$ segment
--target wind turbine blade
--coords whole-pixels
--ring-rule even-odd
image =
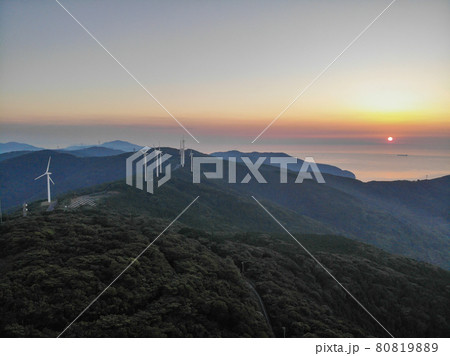
[[[54,184],[55,184],[51,177],[49,175],[49,180]]]
[[[35,180],[36,180],[46,175],[46,173],[43,174],[35,178]]]
[[[50,161],[51,161],[51,157],[50,155],[49,159],[46,171],[47,173],[49,171]]]

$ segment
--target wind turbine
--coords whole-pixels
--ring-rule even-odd
[[[46,175],[47,177],[47,181],[48,199],[49,204],[51,201],[50,185],[50,181],[54,184],[55,184],[51,178],[50,175],[52,174],[49,170],[51,158],[51,156],[50,155],[46,171],[45,172],[45,173],[35,178],[35,180],[39,179],[44,176]]]
[[[180,143],[180,163],[183,168],[185,164],[185,144],[184,135]]]
[[[143,152],[144,156],[144,178],[146,182],[147,180],[147,153],[148,149],[144,149],[144,148],[140,150]]]
[[[158,157],[157,167],[158,173],[162,173],[162,161],[161,163],[162,156],[161,158],[162,153],[160,143],[159,144],[158,152],[159,152],[157,157]]]
[[[153,145],[154,152],[156,160],[156,177],[159,177],[160,170],[159,167],[160,162],[159,160],[160,154],[160,150],[158,150],[156,149],[156,145]]]

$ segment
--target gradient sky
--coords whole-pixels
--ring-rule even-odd
[[[62,4],[176,117],[198,138],[200,145],[190,140],[197,150],[206,152],[247,147],[266,125],[386,7],[389,1],[85,1],[61,0]],[[392,146],[402,144],[400,151],[446,155],[449,151],[450,123],[450,5],[448,1],[398,0],[260,139],[253,149],[276,150],[277,146],[296,146],[296,150],[323,152],[394,152]],[[0,141],[21,141],[47,147],[65,146],[76,143],[92,143],[120,138],[142,144],[151,144],[157,140],[175,146],[184,132],[110,56],[53,0],[0,1]],[[386,136],[395,136],[394,143],[386,147]]]

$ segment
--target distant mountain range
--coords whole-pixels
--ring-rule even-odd
[[[81,145],[69,146],[62,149],[57,149],[60,151],[79,151],[84,150],[90,148],[97,147],[114,150],[111,153],[114,151],[120,151],[120,153],[127,152],[132,152],[138,150],[143,147],[126,141],[118,140],[114,141],[106,142],[102,144],[96,145]],[[23,143],[15,142],[9,142],[7,143],[0,143],[0,154],[3,154],[11,152],[17,152],[26,151],[24,152],[44,150],[46,148],[41,148],[27,144]],[[103,154],[99,151],[101,156]]]
[[[186,167],[180,169],[178,149],[162,148],[164,152],[172,155],[172,179],[152,195],[130,187],[128,198],[117,202],[122,209],[136,209],[141,206],[151,210],[154,216],[163,218],[177,213],[188,196],[201,195],[200,205],[201,209],[192,223],[207,230],[222,231],[274,231],[279,228],[272,220],[260,218],[262,213],[251,197],[252,195],[261,201],[293,232],[336,233],[382,248],[387,251],[425,261],[450,269],[449,243],[450,227],[449,220],[450,176],[431,180],[411,182],[407,181],[364,183],[352,178],[341,177],[324,173],[326,184],[319,184],[308,179],[301,184],[294,184],[295,174],[288,173],[289,179],[287,184],[279,184],[279,168],[264,164],[260,170],[267,180],[268,184],[259,184],[253,179],[247,184],[230,184],[223,180],[202,180],[202,184],[193,184],[188,160]],[[45,170],[48,158],[52,156],[51,171],[55,185],[51,188],[55,197],[66,193],[77,194],[76,189],[93,187],[99,184],[120,181],[124,187],[125,163],[130,153],[100,157],[78,157],[71,153],[43,150],[0,161],[0,193],[3,209],[45,198],[46,190],[45,182],[33,180]],[[237,182],[241,181],[249,170],[242,164],[237,163]],[[229,176],[225,164],[224,177]],[[204,154],[194,151],[195,156]]]
[[[65,153],[78,157],[103,157],[119,155],[125,153],[124,151],[106,148],[104,147],[93,146],[91,147],[76,150],[72,150],[68,151],[62,149],[52,150],[52,152]],[[22,156],[33,151],[14,151],[11,152],[0,154],[0,162],[12,158]]]
[[[59,152],[66,153],[79,157],[103,157],[119,155],[125,153],[125,151],[99,146],[94,146],[90,147],[76,150],[59,150]]]
[[[118,155],[127,152],[135,152],[143,147],[126,141],[116,140],[97,145],[78,145],[56,150],[54,151],[69,153],[78,157],[102,157]],[[232,151],[211,153],[211,156],[227,159],[231,157],[236,157],[238,162],[242,162],[242,156],[249,157],[252,161],[256,161],[259,157],[266,157],[264,164],[270,164],[270,157],[293,157],[283,153],[278,153],[268,152],[262,153],[256,152],[246,153],[234,150]],[[0,156],[0,162],[10,158],[17,157],[32,151],[43,150],[43,149],[32,146],[25,144],[16,143],[8,147],[16,147],[17,149],[10,151],[5,150]],[[331,165],[323,164],[318,163],[318,167],[322,173],[330,174],[354,179],[355,175],[351,172]],[[297,163],[288,165],[288,169],[295,172],[298,172],[304,161],[297,158]],[[34,149],[29,148],[34,147]]]
[[[120,151],[125,152],[131,152],[136,151],[142,148],[143,147],[126,141],[119,140],[115,140],[115,141],[106,142],[102,144],[96,145],[84,145],[70,146],[64,149],[64,150],[68,151],[72,151],[85,149],[95,147],[101,147]]]
[[[42,148],[36,147],[28,144],[16,142],[10,142],[6,143],[0,143],[0,154],[16,151],[36,151],[44,149]]]

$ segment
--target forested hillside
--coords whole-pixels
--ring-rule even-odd
[[[237,163],[237,184],[228,183],[228,165],[224,163],[224,179],[208,180],[203,176],[200,184],[193,184],[189,161],[184,168],[180,168],[178,150],[166,146],[162,151],[171,155],[172,179],[147,200],[141,199],[147,205],[162,207],[165,212],[169,208],[171,214],[179,204],[179,198],[191,194],[201,195],[208,203],[208,211],[202,216],[205,230],[213,230],[239,226],[240,231],[252,222],[257,207],[251,199],[252,194],[283,213],[278,215],[292,232],[338,233],[359,241],[366,242],[392,253],[400,254],[437,265],[450,271],[450,230],[448,201],[450,197],[450,176],[428,181],[410,182],[405,181],[364,183],[357,180],[324,173],[326,184],[319,184],[311,180],[305,180],[300,184],[294,183],[297,174],[289,171],[287,184],[280,184],[280,173],[277,167],[263,165],[260,169],[268,184],[260,184],[253,178],[247,183],[239,183],[250,172],[245,165]],[[94,187],[99,184],[125,179],[125,162],[130,153],[113,156],[99,157],[77,157],[71,154],[45,150],[30,153],[0,161],[0,196],[3,210],[46,197],[45,181],[33,179],[44,172],[49,156],[52,156],[52,179],[56,182],[51,188],[54,197],[81,188]],[[272,229],[267,219],[258,219],[262,229]],[[127,198],[118,200],[118,205],[128,205]],[[201,166],[204,171],[212,171],[214,167]],[[194,150],[195,157],[205,155]],[[209,217],[217,217],[220,210],[221,219]],[[159,209],[151,209],[159,214]]]
[[[193,206],[167,233],[160,237],[134,265],[66,332],[65,336],[118,337],[194,336],[259,337],[282,336],[282,327],[286,328],[287,337],[389,336],[287,235],[271,233],[209,233],[188,226],[199,211]],[[153,218],[144,213],[101,209],[97,207],[46,213],[33,206],[28,217],[10,216],[0,228],[0,305],[1,311],[0,332],[2,336],[57,336],[169,223],[170,219]],[[449,296],[450,272],[402,257],[390,255],[373,247],[338,236],[324,235],[296,235],[299,239],[394,336],[413,337],[450,336]],[[254,286],[263,301],[269,320],[265,320],[258,298],[250,286]]]

